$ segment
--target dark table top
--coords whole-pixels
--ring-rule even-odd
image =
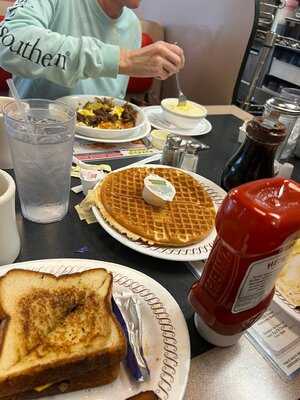
[[[24,261],[54,258],[70,258],[93,259],[107,261],[124,265],[142,272],[153,278],[165,287],[174,297],[178,303],[185,317],[188,326],[191,342],[191,352],[193,357],[206,351],[212,347],[196,333],[193,321],[193,311],[187,300],[188,292],[195,279],[187,264],[182,262],[174,262],[157,259],[138,253],[126,247],[111,237],[97,224],[88,225],[80,221],[74,207],[82,200],[83,195],[77,195],[71,192],[69,213],[62,221],[50,224],[37,224],[24,219],[21,214],[19,205],[17,200],[17,218],[21,236],[22,246],[21,253],[16,261]],[[211,149],[202,153],[198,173],[213,181],[218,183],[221,172],[227,160],[237,148],[238,129],[242,121],[231,115],[221,115],[208,117],[213,126],[213,131],[209,135],[197,137],[203,142],[211,145]],[[113,169],[124,166],[137,160],[132,158],[124,160],[115,160],[109,163]],[[292,160],[296,166],[293,178],[300,181],[300,160]],[[72,179],[72,186],[79,184],[77,179]]]

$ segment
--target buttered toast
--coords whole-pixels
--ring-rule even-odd
[[[103,269],[93,269],[79,273],[57,277],[53,275],[44,273],[24,270],[11,270],[0,280],[1,332],[0,375],[0,399],[30,391],[36,391],[37,387],[75,379],[83,375],[97,371],[100,376],[102,370],[109,378],[103,383],[116,378],[120,363],[126,352],[126,342],[122,331],[111,310],[112,275]],[[94,380],[97,384],[102,384],[100,378]]]

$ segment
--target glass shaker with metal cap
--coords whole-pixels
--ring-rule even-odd
[[[197,170],[199,159],[199,154],[202,149],[202,145],[198,143],[194,143],[191,141],[186,142],[186,147],[184,155],[183,155],[180,167],[182,169],[193,172],[197,172]]]
[[[183,153],[182,144],[182,138],[178,136],[174,135],[169,135],[165,144],[162,155],[161,162],[164,166],[165,165],[177,167],[180,165],[181,159]]]
[[[287,131],[287,135],[285,140],[279,148],[277,152],[276,158],[279,160],[285,160],[289,158],[293,152],[296,145],[297,139],[297,135],[296,137],[292,134],[294,126],[297,120],[300,115],[300,104],[289,99],[286,99],[282,97],[276,97],[268,100],[265,106],[265,111],[263,117],[276,121],[280,122],[285,125]]]

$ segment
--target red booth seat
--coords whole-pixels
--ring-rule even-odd
[[[128,86],[127,93],[135,93],[135,94],[147,92],[151,87],[153,82],[153,78],[139,78],[131,77],[129,80]],[[142,33],[142,47],[144,47],[153,43],[153,41],[151,37],[146,33]]]
[[[7,83],[6,85],[6,80],[10,78],[11,76],[12,75],[0,67],[0,91],[4,91],[8,90]],[[4,16],[0,16],[0,23],[4,18]]]

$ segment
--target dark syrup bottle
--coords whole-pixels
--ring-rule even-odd
[[[246,138],[244,142],[238,150],[228,162],[223,171],[221,178],[221,187],[227,191],[244,183],[260,179],[269,178],[274,177],[274,162],[277,150],[280,145],[284,140],[286,136],[286,126],[276,120],[261,117],[252,120],[247,124],[246,133]]]

